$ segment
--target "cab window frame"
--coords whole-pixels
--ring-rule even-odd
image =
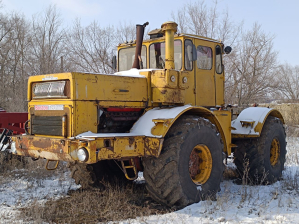
[[[118,50],[117,59],[117,71],[125,71],[131,69],[134,62],[134,58],[132,61],[132,63],[131,67],[123,70],[120,70],[119,66],[120,64],[120,52],[123,50],[134,48],[136,51],[136,46],[132,46],[128,47],[125,47],[121,48]],[[145,69],[147,68],[147,47],[146,45],[142,45],[141,55],[142,57],[143,51],[143,46],[145,49],[145,61],[146,59],[145,63],[144,61],[142,61],[143,65],[144,70]],[[135,56],[135,50],[133,55]]]
[[[194,70],[193,69],[193,62],[192,58],[193,52],[193,41],[190,39],[185,39],[184,42],[184,66],[185,70],[190,71]],[[190,51],[187,55],[187,46],[191,46],[191,53]],[[188,60],[191,65],[191,69],[189,65],[187,67],[187,62]],[[185,43],[189,42],[192,44],[188,44],[188,45]],[[189,57],[191,58],[187,60],[186,58]]]
[[[196,62],[197,68],[203,70],[211,70],[213,67],[213,50],[212,48],[208,46],[198,45],[196,48],[197,59]],[[204,58],[202,57],[200,57],[199,52],[200,54],[199,47],[208,49],[210,50],[210,54],[212,55],[206,58],[211,60],[204,62],[207,64],[208,62],[210,66],[209,67],[205,66],[200,67],[200,58]],[[207,55],[209,54],[208,50],[206,55]],[[205,55],[206,54],[203,54],[201,55]]]
[[[217,44],[215,47],[215,70],[217,74],[222,74],[224,69],[223,68],[223,63],[222,50],[221,46]],[[217,58],[217,55],[220,55],[220,73],[218,69],[219,66],[217,66],[217,60],[218,62]],[[217,48],[219,48],[220,52],[221,53],[217,54]]]
[[[161,43],[159,44],[163,43],[164,45],[164,50],[165,48],[165,41],[158,41],[160,42],[155,42],[150,44],[148,48],[149,54],[148,53],[149,57],[148,59],[149,63],[149,68],[152,69],[157,69],[157,66],[156,68],[152,68],[151,65],[151,47],[156,44]],[[183,55],[183,51],[182,50],[183,46],[182,45],[182,41],[179,39],[175,39],[174,42],[180,42],[180,51],[181,55]],[[182,56],[180,59],[180,66],[179,68],[175,68],[175,70],[181,70],[183,65]],[[164,59],[161,57],[164,61],[165,64],[165,53],[167,52],[164,52]],[[176,63],[175,56],[174,54],[174,64]],[[175,55],[175,52],[174,53]]]

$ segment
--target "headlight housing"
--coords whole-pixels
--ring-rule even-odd
[[[33,99],[44,98],[68,98],[69,81],[52,81],[50,82],[46,82],[34,83],[32,86],[32,97]]]
[[[89,157],[88,152],[85,148],[79,148],[77,152],[77,156],[79,161],[84,162],[86,162],[87,161]]]

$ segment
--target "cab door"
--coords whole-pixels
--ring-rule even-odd
[[[194,64],[195,70],[195,81],[196,105],[201,106],[216,106],[215,98],[216,100],[215,87],[215,72],[213,58],[213,53],[214,45],[212,42],[204,41],[195,38],[194,42],[196,49],[197,59]]]

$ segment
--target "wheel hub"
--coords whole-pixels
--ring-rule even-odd
[[[280,155],[280,144],[279,142],[275,137],[272,141],[271,145],[270,154],[270,162],[272,166],[274,166],[278,163]]]
[[[200,185],[205,183],[209,178],[211,174],[212,168],[212,157],[209,148],[205,145],[196,145],[193,149],[190,155],[189,164],[189,173],[192,180],[195,184]]]

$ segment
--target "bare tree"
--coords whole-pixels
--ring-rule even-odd
[[[127,41],[129,41],[128,42],[136,39],[136,28],[135,24],[129,23],[131,24],[127,24],[126,22],[120,22],[119,26],[116,29],[117,36],[116,34],[115,36],[117,44],[118,43],[123,43]]]
[[[286,64],[280,65],[278,69],[277,76],[279,80],[279,85],[278,89],[281,94],[282,98],[285,99],[293,101],[298,101],[299,99],[299,66],[292,66],[287,63]]]
[[[230,103],[236,103],[239,105],[248,104],[262,101],[268,99],[271,93],[277,88],[278,84],[275,77],[277,66],[277,52],[273,50],[273,42],[274,36],[265,33],[261,30],[261,26],[256,23],[251,30],[244,33],[242,37],[241,42],[235,50],[233,54],[228,59],[227,73],[232,74],[227,77],[226,84],[227,101]]]
[[[59,13],[57,12],[56,7],[51,5],[47,9],[44,14],[40,14],[33,17],[32,22],[32,32],[31,45],[30,58],[28,58],[28,64],[29,62],[32,69],[32,74],[30,75],[55,73],[61,71],[61,62],[60,58],[66,53],[63,45],[65,36],[64,31],[61,26],[62,24]]]
[[[27,110],[27,82],[30,75],[30,70],[28,65],[26,62],[27,55],[30,43],[30,30],[29,23],[25,20],[24,16],[21,16],[17,14],[13,14],[11,18],[12,24],[13,22],[14,28],[11,34],[10,32],[12,41],[10,45],[11,50],[9,55],[10,59],[10,74],[9,72],[10,79],[10,83],[8,83],[10,94],[8,95],[13,96],[8,99],[13,102],[9,104],[9,108],[14,111],[23,111]]]
[[[67,39],[66,44],[70,55],[69,60],[75,65],[77,69],[81,71],[85,71],[97,73],[111,73],[113,70],[111,61],[114,51],[116,45],[114,28],[109,26],[104,28],[100,27],[98,23],[94,22],[87,27],[83,27],[78,19],[74,24],[74,25]]]
[[[9,56],[10,50],[11,50],[9,46],[12,40],[10,39],[9,34],[13,28],[11,23],[9,23],[11,22],[2,16],[4,15],[0,15],[1,16],[0,21],[0,66],[1,64],[0,71],[0,81],[1,85],[0,92],[0,106],[6,108],[8,104],[7,100],[8,96],[7,89],[9,81],[9,75],[8,77],[10,59]]]
[[[13,13],[15,14],[6,15],[0,14],[0,31],[1,35],[0,44],[0,80],[2,87],[0,90],[0,102],[1,106],[5,107],[9,111],[24,111],[27,107],[26,99],[27,91],[27,77],[28,77],[24,71],[25,52],[28,45],[28,33],[27,31],[28,25],[23,16]]]
[[[176,12],[172,12],[172,19],[178,23],[178,32],[185,33],[190,33],[211,38],[216,39],[220,39],[228,45],[233,45],[240,33],[243,22],[239,24],[234,24],[231,20],[229,16],[228,10],[223,12],[219,12],[218,7],[218,2],[216,1],[213,3],[215,4],[210,7],[209,8],[204,0],[194,2],[186,3],[183,7]]]

